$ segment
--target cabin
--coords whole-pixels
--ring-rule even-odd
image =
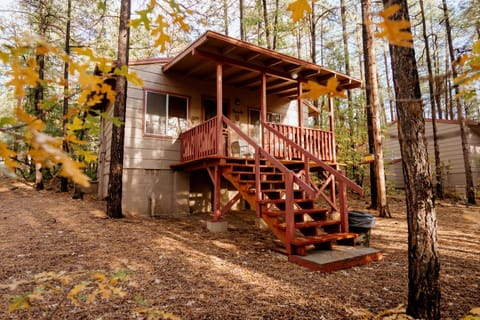
[[[441,161],[443,185],[445,193],[452,196],[461,197],[465,196],[466,192],[466,182],[464,162],[460,131],[460,126],[458,120],[443,120],[439,119],[437,121],[437,136]],[[397,124],[396,121],[389,124],[386,129],[384,144],[384,156],[386,167],[387,184],[398,189],[404,189],[404,184]],[[479,187],[480,167],[480,123],[475,121],[466,121],[467,136],[473,179],[477,191]],[[435,167],[434,143],[433,136],[433,127],[431,119],[425,119],[425,130],[429,159],[433,181],[436,182]]]
[[[308,248],[329,248],[339,240],[354,245],[357,234],[348,231],[347,188],[361,194],[363,190],[345,176],[337,163],[335,147],[333,97],[328,97],[329,127],[324,129],[307,128],[309,111],[318,109],[304,97],[306,83],[311,80],[325,85],[328,79],[335,77],[339,83],[338,90],[350,90],[362,86],[359,80],[323,67],[211,31],[208,31],[175,57],[134,61],[129,64],[130,70],[136,72],[144,81],[144,87],[128,85],[125,130],[123,185],[123,209],[125,215],[159,216],[166,215],[186,215],[198,212],[212,212],[211,223],[222,222],[233,209],[251,209],[284,245],[289,256],[295,255],[306,256]],[[112,124],[103,120],[99,162],[99,197],[107,196],[109,164],[109,145]]]

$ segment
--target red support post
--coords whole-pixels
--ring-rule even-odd
[[[297,91],[298,99],[297,97],[298,109],[298,119],[299,127],[302,128],[304,127],[303,111],[302,92],[302,83],[299,81],[297,81]]]
[[[293,172],[289,171],[286,175],[285,179],[286,191],[285,207],[286,237],[286,247],[288,255],[293,255],[291,242],[293,241],[295,234],[295,221],[293,209]]]
[[[267,88],[266,73],[262,71],[261,76],[261,106],[260,104],[261,110],[261,127],[260,125],[261,130],[261,134],[262,148],[265,148],[265,137],[263,125],[266,122],[267,118]]]
[[[217,130],[216,134],[217,152],[218,157],[223,155],[223,144],[222,133],[223,125],[222,127],[223,109],[223,93],[222,64],[217,62],[216,75],[216,84],[217,116]]]
[[[298,137],[297,137],[299,145],[305,148],[304,141],[304,133],[305,135],[304,127],[303,106],[302,99],[301,94],[302,96],[302,84],[301,82],[297,80],[297,92],[298,96],[297,100],[298,108],[298,126],[299,128],[297,132],[298,132]]]
[[[347,187],[345,183],[340,179],[338,180],[339,192],[339,208],[341,219],[341,226],[342,232],[349,232],[348,217],[347,195]]]
[[[262,199],[261,183],[260,178],[260,151],[258,147],[256,147],[255,150],[255,167],[256,195],[256,212],[258,217],[261,217],[261,206],[260,202]]]
[[[329,94],[328,100],[328,104],[330,116],[329,117],[330,131],[332,136],[331,140],[332,144],[332,159],[334,163],[336,163],[336,159],[335,140],[335,132],[334,113],[334,108],[333,99]]]
[[[221,205],[220,201],[221,195],[220,191],[221,185],[221,175],[220,170],[221,170],[218,165],[215,165],[214,176],[214,194],[213,192],[214,200],[214,206],[213,210],[214,214],[214,221],[218,221],[222,215],[221,209]]]

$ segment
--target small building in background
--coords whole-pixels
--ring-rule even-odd
[[[437,120],[437,135],[440,152],[440,156],[442,169],[442,176],[444,189],[447,195],[457,196],[461,196],[465,195],[466,187],[466,182],[464,161],[462,147],[459,121],[455,120]],[[404,182],[400,148],[398,134],[397,121],[390,123],[385,131],[384,144],[384,156],[386,167],[387,185],[404,190]],[[480,123],[475,121],[467,121],[467,126],[468,146],[470,154],[470,160],[474,184],[477,190],[479,186],[480,156]],[[435,184],[435,160],[434,149],[433,128],[431,119],[425,119],[425,131],[427,142],[429,161],[431,168],[432,178]]]

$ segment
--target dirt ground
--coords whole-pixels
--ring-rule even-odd
[[[377,225],[372,231],[370,246],[383,250],[384,261],[327,274],[314,272],[287,261],[286,256],[270,250],[276,246],[269,231],[256,229],[252,213],[233,213],[228,216],[229,230],[225,233],[209,233],[205,227],[208,215],[192,215],[181,218],[142,219],[132,218],[113,220],[104,216],[104,203],[91,197],[74,201],[69,194],[58,193],[54,190],[37,192],[27,185],[0,177],[0,319],[161,319],[165,318],[198,319],[369,319],[381,312],[407,303],[407,226],[402,198],[390,199],[393,219],[377,219]],[[437,204],[441,261],[442,319],[458,319],[480,304],[480,207],[443,202]],[[349,202],[351,209],[364,210],[367,204],[364,199]]]

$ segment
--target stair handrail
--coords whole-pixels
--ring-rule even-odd
[[[260,206],[259,202],[261,194],[260,171],[260,155],[262,155],[272,164],[285,174],[285,186],[286,190],[285,209],[285,221],[286,225],[285,240],[285,244],[288,255],[291,255],[293,252],[291,244],[295,236],[295,222],[293,206],[294,206],[293,193],[293,184],[295,183],[304,191],[313,197],[316,193],[314,189],[308,184],[295,175],[293,171],[289,169],[278,160],[272,156],[239,128],[230,120],[226,117],[222,115],[221,120],[230,128],[249,144],[253,146],[255,150],[255,171],[256,191],[257,215],[260,211]]]
[[[262,125],[281,139],[287,144],[294,148],[300,153],[304,155],[304,161],[307,162],[310,160],[318,165],[328,172],[346,183],[347,186],[361,195],[363,195],[363,189],[355,183],[349,179],[343,174],[326,163],[304,148],[287,137],[279,131],[271,126],[270,126],[268,122],[264,122]]]
[[[289,169],[277,159],[271,155],[263,148],[259,145],[250,137],[246,134],[228,118],[222,115],[222,121],[229,127],[234,131],[244,140],[249,144],[253,146],[255,150],[255,153],[257,153],[257,148],[259,153],[278,168],[281,172],[286,174],[292,171]],[[310,196],[314,196],[316,192],[314,188],[298,177],[294,174],[293,182],[295,182],[303,191],[307,192]]]
[[[343,232],[349,232],[348,219],[347,194],[347,186],[358,193],[363,196],[363,189],[345,176],[344,174],[330,166],[302,147],[265,122],[262,121],[262,127],[270,131],[276,135],[286,143],[295,149],[303,155],[306,168],[309,168],[309,164],[310,160],[317,164],[338,179],[339,185],[339,198],[341,222],[341,228]]]

